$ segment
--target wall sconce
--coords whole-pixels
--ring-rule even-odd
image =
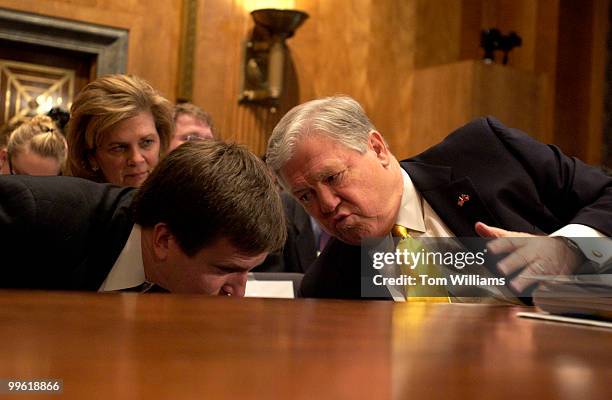
[[[270,107],[274,110],[278,105],[283,86],[285,59],[287,49],[285,41],[292,36],[297,28],[308,18],[308,14],[299,10],[277,9],[260,9],[250,12],[255,24],[250,37],[245,41],[241,70],[239,103],[252,103]]]

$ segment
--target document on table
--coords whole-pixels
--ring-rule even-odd
[[[543,312],[519,312],[515,315],[525,318],[539,319],[549,321],[560,322],[583,325],[594,326],[599,327],[608,328],[612,329],[612,322],[597,320],[586,318],[579,318],[563,316],[559,315],[555,315]]]
[[[249,280],[246,284],[245,298],[246,297],[275,298],[294,298],[294,290],[292,281],[265,281]]]
[[[535,277],[540,283],[539,287],[534,291],[533,297],[534,303],[542,312],[521,312],[517,314],[519,317],[534,318],[545,320],[601,327],[612,328],[612,275],[576,275],[575,276],[541,277]]]

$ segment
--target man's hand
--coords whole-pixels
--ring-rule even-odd
[[[510,253],[498,263],[497,267],[504,275],[508,276],[522,269],[519,275],[509,284],[519,293],[535,282],[530,276],[553,275],[571,275],[580,264],[582,258],[580,254],[568,246],[563,239],[557,237],[539,236],[526,233],[509,231],[495,227],[491,227],[481,222],[477,222],[475,226],[476,231],[481,237],[496,238],[488,243],[487,249],[494,254]]]

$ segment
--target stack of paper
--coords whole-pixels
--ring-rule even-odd
[[[518,313],[518,316],[605,327],[612,327],[612,299],[612,275],[577,275],[576,276],[538,277],[540,284],[533,294],[534,304],[544,312],[536,313]]]
[[[604,280],[590,279],[581,279],[577,276],[564,279],[558,279],[546,282],[541,282],[539,286],[534,293],[534,304],[541,309],[553,314],[594,318],[608,320],[612,321],[612,285]]]

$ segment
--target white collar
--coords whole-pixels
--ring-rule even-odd
[[[426,232],[424,217],[422,196],[416,189],[407,172],[402,167],[401,169],[403,180],[403,191],[398,215],[396,220],[396,224],[401,225],[412,231],[424,233]]]
[[[141,230],[140,226],[135,224],[132,229],[131,233],[113,267],[98,290],[100,292],[113,291],[136,287],[145,282],[145,277],[141,245]]]

